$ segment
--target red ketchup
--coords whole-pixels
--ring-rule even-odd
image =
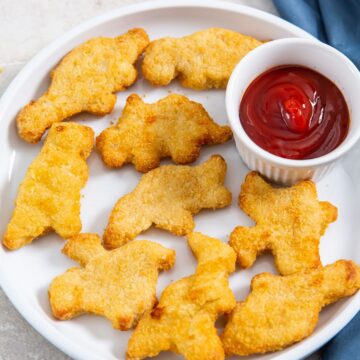
[[[270,69],[256,78],[248,87],[241,101],[239,114],[241,123],[246,133],[257,145],[271,153],[284,158],[293,159],[312,159],[326,154],[338,147],[347,135],[350,121],[348,107],[340,90],[328,79],[322,75],[310,69],[299,66],[288,65]]]

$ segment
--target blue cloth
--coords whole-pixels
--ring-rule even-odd
[[[351,59],[354,64],[360,69],[360,0],[273,0],[274,3],[281,17],[291,22],[307,31],[322,41],[338,49]]]
[[[336,336],[326,345],[322,348],[322,359],[327,360],[360,360],[360,313],[358,313],[354,319]]]
[[[360,0],[273,0],[274,3],[281,17],[291,22],[307,31],[320,40],[336,48],[349,57],[356,66],[360,69]],[[323,360],[360,360],[360,313],[358,313],[354,319],[336,336],[327,344],[323,347],[321,356]]]

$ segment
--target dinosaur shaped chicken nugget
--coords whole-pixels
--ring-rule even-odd
[[[289,188],[274,188],[254,172],[250,172],[247,176],[242,186],[239,201],[240,206],[257,224],[253,227],[238,227],[234,229],[230,237],[230,244],[236,252],[239,264],[245,268],[250,267],[256,259],[257,255],[269,250],[273,253],[278,271],[283,275],[287,275],[308,269],[321,266],[319,251],[319,242],[329,223],[335,221],[337,217],[337,209],[331,203],[318,201],[315,184],[311,181],[303,181]]]
[[[156,243],[144,240],[132,242],[118,249],[107,251],[102,247],[99,236],[92,234],[80,234],[70,239],[65,246],[63,252],[72,259],[80,263],[83,268],[73,268],[53,280],[49,290],[49,297],[52,310],[55,317],[62,320],[70,319],[85,312],[88,312],[104,316],[112,322],[113,327],[122,330],[130,329],[145,311],[152,308],[156,300],[156,286],[159,270],[169,270],[175,263],[175,251],[166,248]]]
[[[331,265],[287,276],[277,276],[267,273],[260,274],[254,277],[251,284],[251,294],[242,302],[238,303],[233,312],[222,336],[225,351],[227,355],[233,354],[244,355],[280,350],[307,337],[313,332],[318,320],[319,313],[323,307],[337,301],[342,298],[354,294],[360,287],[360,268],[351,261],[340,260]]]
[[[192,162],[198,158],[201,145],[206,144],[219,144],[231,139],[232,133],[228,126],[219,126],[211,119],[201,104],[191,101],[187,97],[175,94],[170,95],[153,104],[145,104],[139,96],[133,94],[128,99],[122,115],[117,124],[103,131],[97,139],[97,146],[106,165],[113,167],[120,167],[124,164],[132,162],[138,171],[146,172],[159,166],[160,159],[170,156],[177,164],[184,164]]]
[[[211,238],[198,233],[194,233],[188,236],[188,242],[198,261],[198,266],[194,275],[178,280],[167,287],[162,294],[158,305],[151,310],[146,312],[140,320],[129,341],[127,355],[128,360],[138,360],[148,357],[156,356],[162,351],[170,350],[181,354],[188,360],[219,360],[224,359],[224,351],[214,324],[219,314],[230,312],[234,307],[236,302],[227,279],[228,275],[234,271],[236,258],[234,251],[227,245],[216,239]]]
[[[250,51],[261,44],[261,42],[251,37],[243,35],[237,32],[225,29],[217,28],[209,28],[181,38],[175,38],[167,37],[151,42],[146,50],[144,59],[142,65],[142,70],[145,78],[155,85],[163,86],[169,84],[174,78],[179,77],[181,84],[185,87],[196,89],[221,88],[226,87],[229,78],[236,64]]]
[[[86,160],[90,153],[94,143],[94,132],[88,127],[69,122],[61,124],[54,124],[51,128],[41,151],[29,167],[23,181],[20,185],[15,205],[15,209],[2,241],[8,249],[18,249],[41,235],[46,233],[52,229],[62,237],[67,238],[77,234],[81,231],[80,210],[80,191],[87,181],[88,171]]]
[[[226,169],[226,163],[221,156],[215,155],[202,164],[196,167],[168,165],[162,166],[143,175],[136,188],[130,193],[121,198],[116,204],[112,211],[103,239],[106,248],[116,248],[135,238],[139,234],[147,229],[153,224],[159,228],[167,230],[178,236],[185,235],[193,230],[194,226],[193,215],[197,213],[202,209],[216,209],[225,207],[231,203],[231,194],[223,185]]]
[[[51,84],[47,92],[37,100],[31,102],[22,109],[17,118],[17,124],[19,135],[28,142],[35,143],[39,141],[43,134],[53,123],[62,121],[71,116],[84,111],[98,115],[104,115],[111,112],[116,102],[115,92],[122,90],[135,82],[138,73],[133,65],[150,41],[145,31],[141,29],[134,29],[122,35],[114,38],[99,37],[91,39],[77,47],[64,57],[60,63],[51,73]]]

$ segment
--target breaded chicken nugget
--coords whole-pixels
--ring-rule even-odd
[[[256,222],[256,227],[236,227],[231,234],[229,244],[233,247],[237,254],[239,264],[245,268],[251,267],[258,255],[270,250],[274,256],[276,266],[280,274],[286,275],[321,266],[319,251],[319,241],[329,224],[337,219],[337,208],[328,202],[318,201],[315,183],[311,181],[303,181],[291,187],[285,188],[274,188],[255,172],[251,172],[247,176],[241,188],[239,199],[239,204],[242,210]]]
[[[260,274],[254,277],[251,284],[251,294],[242,302],[238,303],[233,312],[222,336],[224,348],[227,355],[236,354],[243,356],[253,354],[280,350],[311,335],[318,321],[319,313],[323,307],[335,302],[344,297],[354,294],[360,287],[360,268],[351,261],[340,260],[331,265],[301,273],[285,276],[277,276],[267,273]]]
[[[17,118],[17,124],[19,135],[28,142],[35,143],[39,141],[44,133],[53,123],[62,121],[78,113],[87,112],[98,115],[104,115],[111,112],[116,102],[115,92],[122,90],[135,82],[138,73],[133,65],[150,41],[144,29],[133,29],[123,35],[113,38],[100,37],[91,39],[77,47],[64,57],[60,63],[51,73],[51,84],[47,92],[36,101],[32,101],[21,110]]]
[[[110,320],[115,329],[126,330],[135,325],[141,315],[147,310],[151,309],[156,301],[156,286],[159,270],[169,270],[175,263],[175,251],[166,248],[154,242],[143,240],[130,243],[118,249],[107,251],[102,247],[99,236],[93,234],[81,234],[69,239],[63,250],[67,256],[80,263],[83,268],[71,268],[66,273],[55,278],[49,289],[49,296],[52,312],[55,317],[62,320],[67,320],[86,312],[104,316]]]
[[[189,234],[188,242],[198,261],[198,266],[194,275],[179,280],[169,285],[163,292],[157,306],[151,310],[146,312],[140,320],[129,341],[127,355],[128,360],[138,360],[148,357],[154,357],[162,351],[169,350],[183,355],[186,360],[224,360],[224,351],[214,324],[218,316],[222,313],[229,313],[235,306],[236,302],[233,294],[229,286],[228,277],[235,269],[236,256],[232,249],[227,245],[219,240],[205,236],[199,233]]]
[[[157,168],[144,175],[134,190],[120,199],[113,208],[103,239],[106,248],[115,248],[132,240],[139,234],[153,225],[159,228],[167,230],[176,235],[181,236],[190,233],[194,228],[193,214],[197,213],[202,209],[216,209],[228,206],[231,202],[231,193],[223,185],[226,172],[226,163],[221,156],[215,155],[202,164],[196,167],[168,165]]]
[[[145,78],[153,84],[163,86],[169,84],[174,78],[179,77],[182,86],[200,90],[212,88],[225,88],[232,71],[236,64],[250,51],[261,44],[261,42],[251,37],[243,35],[237,32],[225,29],[217,28],[209,28],[181,38],[174,38],[168,37],[153,41],[147,47],[142,65],[142,70]]]
[[[139,172],[146,172],[159,166],[160,159],[170,157],[178,164],[185,164],[195,161],[199,156],[201,145],[223,143],[231,138],[232,132],[228,126],[219,126],[212,120],[201,104],[191,101],[185,96],[174,94],[168,96],[152,104],[145,104],[138,95],[132,94],[128,98],[122,115],[117,124],[105,130],[98,136],[96,144],[106,165],[113,167],[119,167],[131,161]]]
[[[79,233],[81,229],[80,210],[80,192],[88,178],[88,168],[86,162],[94,144],[94,131],[88,127],[69,122],[61,124],[54,124],[51,128],[41,151],[29,167],[23,181],[20,185],[15,205],[15,209],[3,238],[3,244],[10,249],[17,249],[31,242],[36,238],[48,232],[52,229],[62,237],[67,238]]]

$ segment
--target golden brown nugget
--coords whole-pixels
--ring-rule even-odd
[[[156,286],[159,270],[169,270],[175,263],[175,251],[166,248],[154,242],[143,240],[130,243],[118,249],[107,251],[102,247],[99,236],[92,234],[80,234],[70,239],[62,250],[66,255],[79,263],[83,267],[69,269],[66,273],[55,278],[49,289],[49,296],[52,312],[55,317],[62,320],[67,320],[84,313],[92,313],[106,317],[111,321],[114,328],[122,330],[126,330],[134,326],[144,311],[151,309],[156,301]]]
[[[99,37],[91,39],[80,45],[67,54],[51,73],[51,84],[48,90],[37,101],[32,101],[21,110],[17,118],[17,124],[19,135],[28,142],[35,143],[39,141],[44,133],[53,123],[62,121],[78,113],[87,112],[97,115],[104,115],[111,112],[116,102],[115,92],[123,90],[135,82],[137,77],[137,71],[133,65],[150,41],[144,29],[133,29],[122,35],[114,38]]]
[[[215,327],[215,322],[220,313],[228,313],[235,307],[236,301],[229,286],[228,277],[235,269],[236,256],[233,250],[227,245],[219,240],[197,233],[191,233],[188,238],[188,242],[198,261],[198,265],[195,274],[172,283],[164,290],[157,306],[146,312],[140,320],[129,341],[127,355],[128,360],[138,360],[148,357],[154,357],[162,351],[169,350],[182,355],[188,360],[224,360],[224,351]]]
[[[161,158],[171,157],[174,162],[180,164],[185,164],[193,162],[198,158],[201,146],[207,144],[211,145],[223,143],[230,139],[232,135],[231,129],[227,126],[219,126],[210,117],[202,105],[193,101],[182,95],[172,94],[152,104],[145,104],[137,94],[132,94],[128,98],[122,115],[117,124],[106,129],[98,136],[96,144],[106,165],[113,167],[120,167],[128,163],[133,163],[138,171],[146,172],[159,166]]]
[[[261,44],[261,42],[249,36],[246,36],[234,31],[220,28],[209,28],[181,38],[174,38],[168,37],[153,41],[149,45],[146,50],[144,59],[142,63],[142,70],[145,78],[154,85],[164,86],[169,84],[174,78],[179,77],[182,86],[200,90],[212,88],[225,88],[235,65],[250,51]]]
[[[86,161],[94,145],[94,133],[91,128],[70,122],[61,124],[54,124],[51,128],[42,149],[28,169],[24,179],[19,187],[14,211],[3,238],[3,244],[8,248],[14,250],[32,242],[36,238],[52,230],[64,238],[78,234],[81,230],[80,209],[80,192],[88,180],[88,169]]]
[[[280,274],[286,275],[321,266],[319,251],[320,238],[324,233],[329,224],[337,219],[337,208],[327,202],[318,201],[315,183],[311,181],[303,181],[291,187],[285,188],[274,188],[255,172],[251,172],[247,176],[241,188],[239,199],[239,204],[242,210],[257,223],[252,227],[236,227],[231,234],[229,244],[233,247],[237,254],[239,264],[244,268],[251,267],[257,256],[268,250],[274,255],[276,266]]]
[[[318,321],[319,313],[323,307],[335,302],[344,297],[353,295],[360,287],[360,268],[351,261],[340,260],[331,265],[301,273],[285,276],[277,276],[267,273],[260,274],[254,277],[251,284],[251,294],[242,302],[238,303],[233,312],[222,336],[224,348],[227,355],[236,354],[243,356],[253,354],[280,350],[311,335]]]
[[[179,165],[170,165],[162,166],[143,175],[136,188],[130,193],[121,198],[116,204],[112,211],[103,239],[106,248],[116,248],[132,240],[139,234],[154,225],[159,228],[169,231],[174,234],[180,236],[186,235],[194,229],[193,215],[198,213],[202,209],[218,209],[227,206],[231,203],[231,194],[223,184],[226,172],[226,163],[221,156],[215,155],[202,164],[194,167]]]

